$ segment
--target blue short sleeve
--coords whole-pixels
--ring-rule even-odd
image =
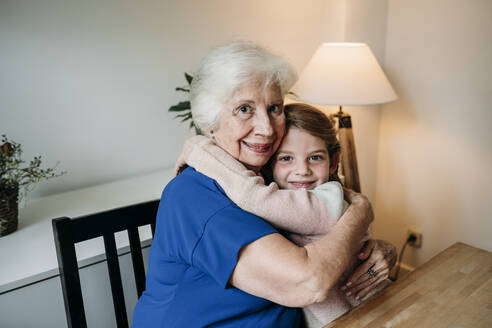
[[[299,327],[301,318],[299,310],[282,306],[266,299],[249,294],[227,283],[236,265],[241,248],[267,235],[278,232],[272,226],[262,219],[241,209],[230,200],[216,182],[189,167],[167,185],[162,195],[157,216],[155,235],[150,249],[146,282],[146,289],[135,306],[132,328],[219,327],[223,328],[242,327],[267,327],[276,328]]]
[[[193,253],[192,257],[193,265],[208,273],[220,286],[225,287],[236,265],[238,254],[241,248],[258,239],[266,235],[277,232],[272,226],[250,213],[246,212],[232,204],[220,210],[211,217],[206,224],[203,234],[198,243]]]

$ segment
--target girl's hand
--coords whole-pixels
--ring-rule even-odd
[[[396,247],[387,241],[381,240],[374,240],[370,239],[364,246],[358,255],[359,260],[365,260],[354,272],[342,289],[348,296],[352,295],[357,299],[361,299],[367,295],[372,290],[389,277],[389,273],[396,261],[397,254]]]

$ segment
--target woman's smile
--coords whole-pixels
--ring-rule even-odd
[[[247,147],[245,148],[255,153],[262,154],[269,154],[272,148],[273,144],[271,143],[251,143],[244,141],[241,142]]]

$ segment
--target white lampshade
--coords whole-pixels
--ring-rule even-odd
[[[298,95],[299,100],[320,105],[368,105],[379,104],[393,101],[398,98],[388,80],[369,47],[363,43],[323,43],[317,50],[306,67],[301,74],[299,80],[292,90]]]

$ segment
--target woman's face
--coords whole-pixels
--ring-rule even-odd
[[[285,118],[283,110],[283,98],[279,88],[275,85],[265,86],[262,80],[244,84],[236,89],[231,98],[224,104],[220,114],[219,128],[213,131],[213,136],[217,144],[248,168],[257,172],[267,163],[269,159],[276,151],[285,132]]]

